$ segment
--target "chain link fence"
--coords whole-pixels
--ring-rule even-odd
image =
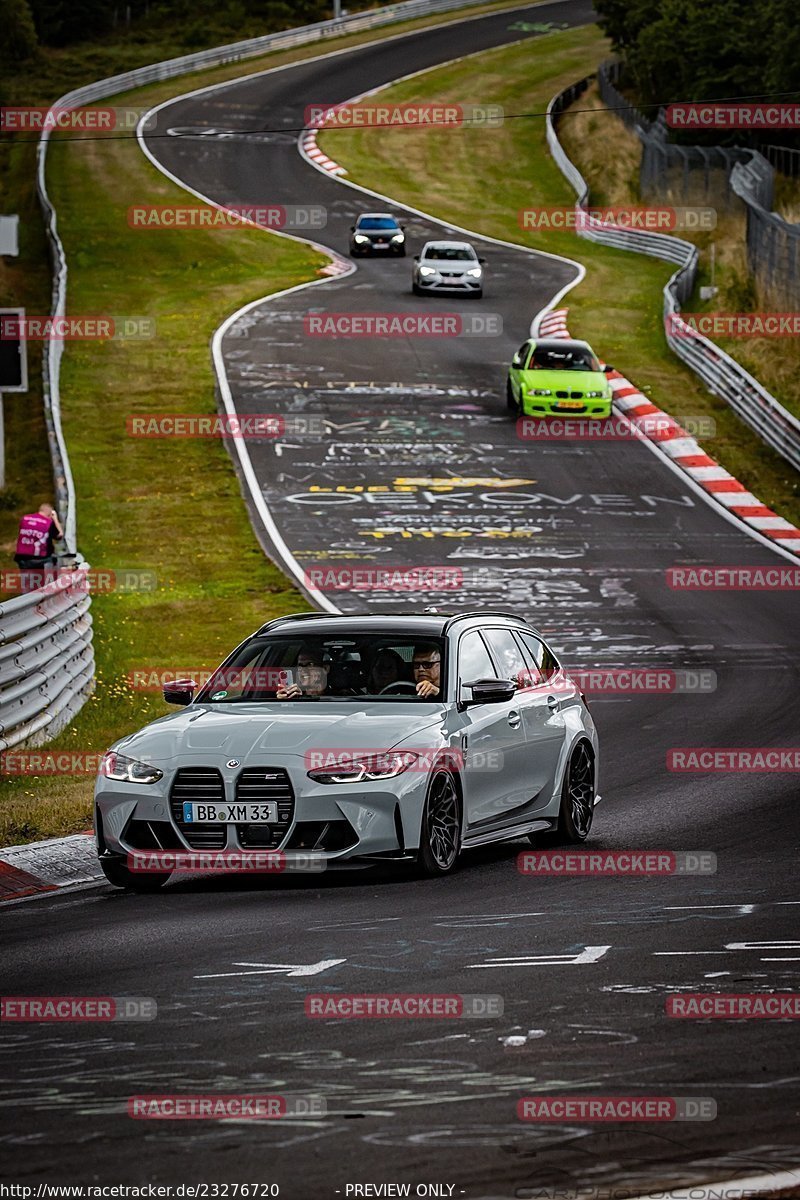
[[[692,295],[698,266],[698,250],[691,242],[668,235],[629,229],[620,230],[590,217],[578,224],[577,235],[597,243],[653,256],[678,265],[663,290],[663,313],[666,339],[670,347],[704,382],[711,392],[719,396],[768,444],[796,469],[800,471],[800,422],[790,413],[745,369],[708,338],[690,331],[680,317],[680,307]],[[588,185],[561,145],[557,132],[559,115],[585,92],[592,79],[587,77],[570,86],[552,99],[547,109],[546,136],[554,160],[577,194],[577,209],[586,210],[589,198]]]
[[[596,74],[600,96],[638,137],[642,145],[639,185],[643,199],[671,204],[706,204],[726,213],[745,212],[747,261],[762,294],[770,303],[796,311],[800,305],[800,228],[773,212],[776,168],[795,178],[800,174],[800,151],[774,146],[765,147],[764,154],[749,148],[731,147],[682,146],[668,141],[669,132],[663,110],[652,120],[626,100],[618,88],[620,62],[603,63]]]

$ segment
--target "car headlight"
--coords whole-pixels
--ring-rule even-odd
[[[369,242],[370,238],[364,235],[356,233],[354,236],[354,241],[358,243],[364,243]]]
[[[468,276],[475,278],[480,278],[482,274],[482,268],[477,267],[470,269],[466,272]]]
[[[551,396],[552,394],[551,389],[541,388],[537,388],[531,389],[526,393],[529,396]]]
[[[317,782],[328,784],[356,783],[394,778],[410,768],[419,757],[416,753],[408,751],[399,751],[380,754],[349,757],[345,754],[337,762],[326,767],[309,771],[308,776]]]
[[[602,391],[588,391],[585,393],[585,397],[590,398],[601,398],[606,394]]]
[[[430,267],[423,266],[419,268],[419,274],[426,277],[431,276],[436,274],[436,270]]]
[[[392,236],[391,240],[394,242],[403,242],[405,239],[404,235],[402,232]]]
[[[113,780],[133,783],[150,784],[154,783],[161,779],[163,774],[160,770],[147,764],[130,758],[115,751],[108,751],[103,757],[100,767],[100,774]]]

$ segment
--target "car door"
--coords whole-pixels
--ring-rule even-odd
[[[469,705],[461,715],[461,754],[465,820],[466,829],[497,820],[527,799],[525,767],[526,741],[524,727],[515,696],[508,702]],[[479,679],[504,677],[488,650],[481,633],[473,628],[460,637],[457,653],[456,681],[457,697],[469,699],[469,693],[464,684]]]
[[[533,634],[523,630],[515,630],[513,635],[523,650],[530,685],[519,695],[529,747],[534,781],[538,794],[548,799],[552,794],[557,782],[562,754],[567,732],[562,706],[567,697],[559,664],[547,646]]]

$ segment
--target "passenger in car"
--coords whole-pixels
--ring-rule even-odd
[[[295,667],[298,682],[279,687],[275,697],[280,700],[308,696],[317,696],[329,694],[328,685],[329,663],[325,663],[323,651],[316,647],[302,646],[298,652]]]

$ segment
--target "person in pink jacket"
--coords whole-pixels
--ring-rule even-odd
[[[56,566],[53,544],[55,538],[63,539],[63,530],[57,514],[52,505],[45,503],[39,507],[38,512],[24,515],[20,521],[18,537],[14,558],[21,569],[31,569]]]

